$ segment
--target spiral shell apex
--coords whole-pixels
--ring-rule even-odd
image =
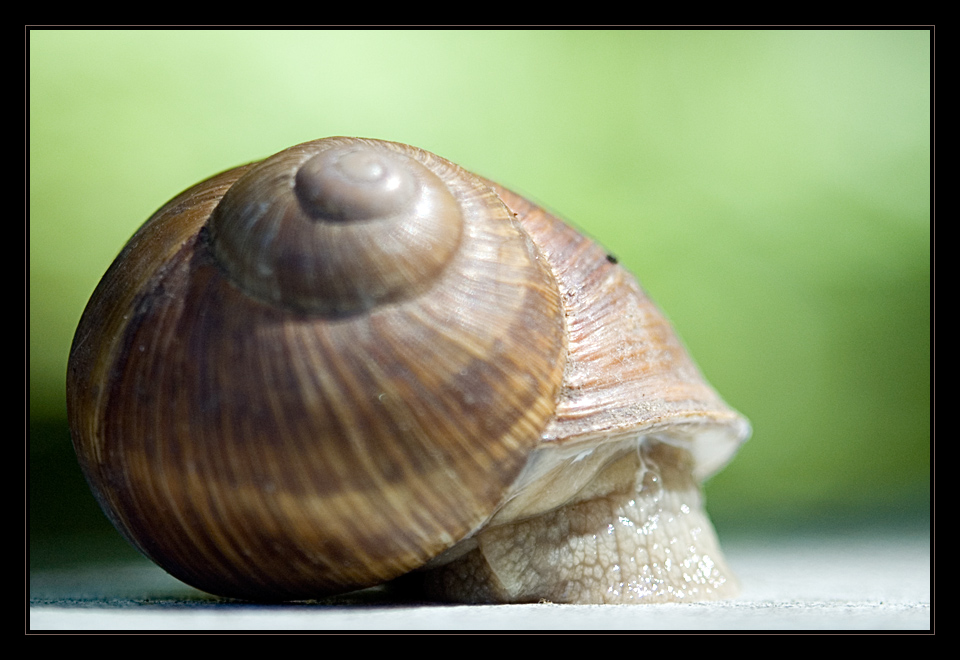
[[[234,184],[209,219],[213,251],[231,277],[250,294],[291,308],[334,315],[362,311],[380,304],[420,295],[438,276],[459,248],[466,212],[478,212],[468,205],[470,189],[447,187],[456,170],[426,152],[393,143],[332,139],[294,147],[259,164]]]
[[[67,382],[70,429],[81,466],[104,512],[129,541],[172,575],[211,594],[262,601],[316,598],[386,582],[422,570],[424,589],[439,598],[473,602],[569,601],[626,602],[724,596],[733,585],[699,502],[696,480],[721,467],[749,433],[749,425],[707,386],[665,320],[625,270],[607,260],[605,251],[538,207],[434,154],[407,145],[359,138],[330,138],[296,145],[265,160],[211,177],[171,200],[142,225],[106,272],[81,318],[71,351]],[[652,593],[610,585],[631,560],[587,570],[571,563],[617,519],[671,514],[687,536],[685,556],[656,566],[700,566],[702,575],[671,572]],[[598,557],[637,546],[638,540],[613,539]],[[627,580],[649,580],[649,566]]]

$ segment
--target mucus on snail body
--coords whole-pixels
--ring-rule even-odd
[[[724,465],[750,433],[749,425],[705,382],[666,320],[626,270],[594,243],[536,205],[429,152],[393,142],[331,137],[289,148],[263,161],[218,174],[175,197],[141,226],[103,277],[78,324],[68,367],[68,406],[74,446],[91,488],[110,520],[131,543],[172,575],[212,594],[255,600],[311,599],[380,584],[412,572],[430,597],[465,602],[665,602],[727,598],[737,591],[701,502],[698,483]]]

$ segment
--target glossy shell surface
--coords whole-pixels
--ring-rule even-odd
[[[269,159],[212,177],[170,201],[139,229],[98,285],[76,332],[68,374],[69,413],[77,455],[99,503],[118,529],[146,555],[183,581],[221,596],[276,600],[319,597],[388,581],[464,547],[481,529],[549,512],[570,500],[622,453],[648,437],[688,451],[697,480],[720,468],[749,433],[749,427],[705,382],[665,319],[630,276],[596,244],[525,199],[428,152],[394,143],[337,138],[298,145]],[[352,192],[332,211],[319,202],[325,182],[312,176],[336,150],[345,151],[348,176],[397,190],[425,223],[410,228],[394,209],[353,212]],[[408,182],[383,183],[394,163],[410,161],[420,173]],[[442,192],[403,193],[424,179],[443,182]],[[568,478],[571,461],[585,467]]]

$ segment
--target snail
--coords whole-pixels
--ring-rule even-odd
[[[667,321],[627,271],[594,242],[530,201],[427,151],[388,141],[330,137],[302,144],[205,180],[171,200],[138,229],[100,281],[79,322],[69,357],[67,392],[72,439],[83,473],[108,518],[137,549],[179,580],[217,596],[264,601],[315,599],[403,579],[433,599],[476,603],[522,602],[631,603],[706,600],[731,597],[738,590],[702,504],[699,484],[726,463],[750,434],[750,425],[707,384]]]

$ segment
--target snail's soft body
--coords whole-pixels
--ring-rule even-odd
[[[663,316],[631,277],[602,248],[538,206],[433,154],[403,144],[332,137],[292,147],[266,160],[216,175],[172,199],[139,229],[100,282],[77,328],[68,369],[68,404],[74,443],[84,472],[105,513],[128,540],[175,577],[211,593],[240,598],[278,600],[315,598],[379,584],[414,571],[432,597],[469,602],[661,602],[728,598],[736,589],[700,500],[698,482],[721,467],[749,434],[749,425],[707,385]]]

